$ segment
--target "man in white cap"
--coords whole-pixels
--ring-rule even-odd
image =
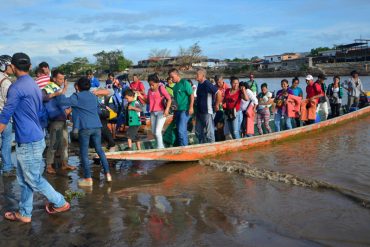
[[[321,85],[318,85],[320,84],[314,82],[314,79],[312,75],[307,75],[306,78],[306,84],[307,82],[306,91],[306,98],[309,100],[314,100],[316,103],[317,105],[319,102],[319,98],[325,95],[322,89]],[[310,120],[305,124],[310,124],[314,123],[314,120]]]

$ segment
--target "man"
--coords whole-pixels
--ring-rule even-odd
[[[215,132],[213,118],[214,111],[213,108],[213,104],[215,101],[215,95],[218,90],[218,88],[206,79],[206,70],[202,69],[198,69],[196,76],[196,80],[199,82],[197,89],[197,100],[196,109],[197,107],[196,116],[196,123],[195,132],[200,144],[203,143],[211,143],[215,142]],[[221,97],[218,97],[219,100],[214,104],[217,111],[219,109],[219,105],[221,101]]]
[[[65,93],[66,92],[68,83],[65,81],[65,77],[63,72],[59,70],[53,70],[52,77],[53,81],[46,85],[42,91],[44,103],[49,116],[49,137],[50,143],[47,149],[46,156],[46,165],[47,163],[46,172],[49,174],[55,174],[56,172],[53,167],[55,154],[59,149],[62,170],[75,170],[76,167],[68,165],[68,130],[66,120],[71,111],[71,109],[67,107],[60,107],[57,103],[55,97]],[[64,85],[63,90],[61,87]]]
[[[318,111],[320,118],[320,120],[323,121],[327,120],[329,112],[329,109],[326,94],[326,87],[325,80],[327,79],[325,75],[324,74],[320,74],[318,75],[318,79],[315,83],[319,84],[321,87],[323,94],[324,95],[319,98]]]
[[[50,71],[48,63],[44,62],[41,62],[38,67],[37,69],[37,73],[36,84],[40,87],[38,88],[43,89],[50,81]]]
[[[317,105],[319,101],[319,98],[325,95],[320,84],[314,82],[313,80],[313,76],[311,75],[307,75],[306,78],[306,84],[307,82],[306,91],[306,99],[309,101],[314,101],[316,104]],[[315,122],[315,120],[307,120],[305,124],[307,125]]]
[[[38,114],[42,108],[42,94],[34,80],[29,75],[31,64],[29,56],[23,53],[17,53],[13,55],[11,62],[11,67],[17,79],[9,89],[7,101],[0,116],[0,132],[4,131],[12,116],[14,120],[15,130],[17,165],[17,178],[21,188],[21,196],[19,204],[19,212],[6,212],[4,216],[7,220],[27,223],[31,223],[32,212],[33,192],[37,191],[43,194],[49,201],[46,205],[46,211],[50,214],[58,213],[66,211],[70,209],[70,204],[66,202],[63,196],[59,193],[42,177],[42,173],[44,166],[42,155],[45,147],[44,135],[38,119]]]
[[[87,70],[86,72],[86,76],[90,81],[91,85],[91,89],[94,90],[94,88],[98,88],[100,85],[100,81],[96,78],[94,76],[92,70]]]
[[[6,128],[1,135],[1,151],[2,165],[1,170],[3,176],[16,176],[15,172],[14,167],[12,163],[11,156],[12,132],[12,122],[9,122]],[[11,57],[7,55],[2,55],[0,58],[0,112],[2,112],[7,99],[7,94],[8,90],[11,85],[11,80],[10,82],[9,76],[13,73],[10,65],[11,63]]]
[[[185,79],[181,79],[178,69],[172,68],[168,73],[169,77],[171,77],[172,81],[176,84],[173,89],[174,95],[174,99],[177,105],[177,108],[175,112],[175,120],[177,128],[178,136],[178,142],[179,146],[188,146],[188,140],[187,125],[189,118],[193,113],[194,97],[193,90],[189,82]]]
[[[250,80],[248,81],[247,82],[248,87],[255,95],[256,97],[258,93],[258,87],[257,83],[254,79],[254,74],[252,73],[251,72],[249,76]]]
[[[349,112],[350,107],[355,106],[353,107],[358,107],[360,95],[363,94],[365,94],[362,83],[359,77],[359,73],[355,70],[351,72],[351,78],[346,89],[346,87],[344,87],[348,92],[348,98],[347,109]]]

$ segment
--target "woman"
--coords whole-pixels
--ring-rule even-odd
[[[292,91],[294,96],[297,96],[303,98],[303,93],[302,89],[298,86],[299,84],[299,79],[300,78],[296,77],[292,79],[292,86],[290,88]],[[296,126],[296,127],[300,127],[301,126],[301,122],[299,117],[295,118],[294,118]]]
[[[258,131],[260,135],[263,135],[262,124],[264,121],[264,125],[267,132],[270,133],[272,132],[271,128],[269,124],[270,120],[270,108],[273,101],[272,97],[272,93],[268,91],[267,83],[263,83],[261,86],[261,93],[259,93],[257,97],[258,101],[257,116],[257,125]]]
[[[151,126],[152,132],[155,136],[157,144],[157,148],[164,148],[163,140],[162,135],[162,130],[166,120],[166,118],[169,114],[171,103],[171,97],[165,88],[165,87],[160,81],[156,74],[152,74],[148,76],[148,80],[150,88],[148,89],[147,96],[145,99],[146,103],[149,105],[149,109],[151,121]]]
[[[239,79],[235,77],[231,77],[230,80],[231,84],[231,88],[225,90],[225,94],[223,102],[224,102],[224,110],[226,121],[228,125],[233,139],[240,139],[240,127],[243,119],[242,112],[240,109],[241,99],[249,100],[245,87],[239,87]]]
[[[250,137],[254,135],[254,126],[255,114],[258,104],[258,100],[256,96],[253,91],[248,88],[247,87],[246,92],[249,99],[250,100],[243,100],[242,98],[240,108],[242,112],[243,118],[242,122],[240,127],[241,137]],[[248,87],[248,85],[245,86]]]
[[[331,109],[332,116],[333,118],[339,116],[340,114],[340,110],[342,102],[343,92],[343,90],[340,84],[340,77],[338,76],[334,76],[333,79],[333,83],[331,83],[328,87],[327,91],[327,95],[329,98],[330,105]]]
[[[281,85],[282,89],[277,92],[275,100],[276,105],[275,108],[275,115],[274,119],[275,127],[275,131],[278,132],[281,130],[281,119],[283,116],[286,125],[286,129],[292,129],[291,118],[287,116],[286,102],[287,98],[289,94],[293,95],[293,91],[289,88],[289,85],[288,80],[284,79],[281,81]]]

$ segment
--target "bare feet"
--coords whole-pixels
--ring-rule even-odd
[[[54,168],[53,169],[52,165],[47,165],[46,172],[49,174],[56,174],[56,172]]]
[[[78,169],[74,166],[69,165],[67,164],[63,164],[62,166],[62,170],[75,170]]]

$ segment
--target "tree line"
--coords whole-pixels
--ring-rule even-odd
[[[104,51],[93,54],[96,59],[96,63],[90,63],[87,57],[76,57],[71,61],[60,65],[56,68],[62,71],[69,76],[79,76],[84,75],[86,70],[91,70],[96,71],[100,73],[121,72],[128,68],[132,66],[133,62],[125,57],[122,50]]]

